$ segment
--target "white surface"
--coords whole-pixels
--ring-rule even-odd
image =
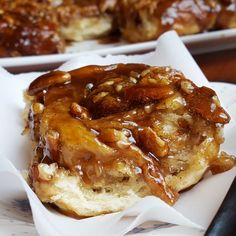
[[[20,135],[23,125],[20,113],[24,107],[24,103],[22,99],[22,90],[28,86],[29,82],[38,75],[34,73],[12,76],[2,70],[2,78],[0,90],[1,98],[0,103],[2,112],[0,118],[0,124],[2,124],[0,135],[0,172],[0,180],[2,180],[1,189],[3,189],[4,184],[13,191],[22,183],[30,202],[34,218],[35,225],[39,233],[44,236],[70,236],[77,232],[84,236],[97,235],[123,235],[144,222],[153,220],[166,222],[181,225],[180,229],[184,226],[188,226],[199,230],[207,227],[218,208],[226,193],[235,174],[235,169],[219,175],[212,177],[205,178],[201,183],[193,188],[189,191],[182,194],[176,205],[172,208],[157,198],[153,197],[146,197],[134,206],[123,212],[80,220],[72,219],[45,208],[16,170],[4,157],[11,161],[18,170],[27,168],[30,147],[26,143],[27,138]],[[78,57],[62,66],[61,69],[70,70],[88,64],[108,64],[120,62],[126,63],[131,62],[144,62],[151,65],[169,65],[184,72],[187,77],[192,79],[197,85],[209,85],[206,79],[188,52],[175,33],[171,32],[162,36],[157,43],[157,47],[156,52],[145,55],[133,56],[110,56],[103,58],[96,56],[88,56]],[[236,128],[233,120],[227,127],[225,131],[226,143],[225,141],[224,150],[236,155],[235,144],[234,146],[235,135],[232,130]],[[7,173],[11,173],[15,175],[15,180],[10,182],[10,178],[3,177]],[[0,194],[1,198],[8,199],[7,190]],[[212,194],[214,194],[215,198],[211,198]],[[8,180],[6,184],[3,180]],[[221,188],[217,187],[221,184]]]
[[[20,180],[13,179],[15,178],[8,174],[1,174],[0,185],[1,185],[0,194],[0,236],[38,236],[38,233],[37,233],[33,223],[33,219],[28,200],[22,190],[19,182],[18,188],[11,188],[11,181],[15,182]],[[132,236],[190,236],[202,236],[204,232],[195,229],[178,226],[174,226],[170,224],[159,224],[156,222],[149,222],[137,227],[127,235]],[[236,85],[229,84],[223,83],[211,83],[211,85],[223,99],[222,101],[235,120],[236,118]]]
[[[66,53],[62,54],[47,55],[37,56],[30,56],[11,58],[0,58],[0,66],[7,67],[16,67],[51,64],[62,63],[70,59],[82,54],[87,54],[91,52],[95,53],[99,55],[118,54],[128,54],[146,51],[150,51],[156,48],[156,41],[142,42],[144,43],[128,44],[124,42],[105,44],[100,44],[95,40],[89,40],[83,42],[75,43],[71,46],[67,48]],[[236,48],[236,29],[230,29],[226,30],[222,30],[186,36],[181,37],[182,41],[188,46],[192,53],[201,53],[211,51],[233,48]]]

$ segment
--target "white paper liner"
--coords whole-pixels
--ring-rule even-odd
[[[123,235],[138,225],[147,221],[161,221],[183,226],[205,229],[208,225],[219,207],[236,173],[236,167],[232,170],[216,176],[208,176],[200,183],[187,192],[183,193],[174,207],[170,207],[166,203],[155,197],[146,197],[130,208],[122,212],[96,217],[81,220],[77,220],[48,209],[43,205],[21,176],[17,170],[27,169],[31,151],[26,136],[22,136],[21,133],[24,125],[22,119],[22,111],[24,107],[22,92],[39,73],[34,73],[22,74],[15,76],[8,73],[0,68],[1,91],[1,110],[0,123],[2,127],[0,135],[0,177],[2,172],[10,172],[17,176],[21,181],[29,199],[36,228],[40,235],[47,236],[70,236],[74,235],[93,236]],[[143,55],[131,56],[112,56],[102,57],[90,54],[85,56],[78,57],[62,65],[59,69],[64,70],[69,70],[91,64],[104,65],[118,63],[143,63],[158,66],[170,66],[183,72],[187,78],[191,79],[198,85],[209,85],[205,77],[175,32],[169,32],[161,36],[157,42],[157,48],[155,52]],[[235,136],[233,131],[236,128],[234,120],[230,122],[225,131],[226,141],[224,145],[224,150],[236,155],[234,144]]]

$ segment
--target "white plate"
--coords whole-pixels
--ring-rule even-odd
[[[24,236],[28,235],[33,236],[38,236],[38,235],[34,226],[31,212],[29,204],[27,199],[25,195],[15,189],[8,190],[10,194],[4,193],[4,186],[10,186],[9,181],[6,185],[6,180],[0,179],[1,186],[0,193],[0,236]],[[156,222],[149,222],[137,227],[133,230],[126,236],[150,236],[159,235],[186,236],[190,235],[195,236],[202,236],[204,232],[193,229],[173,225],[164,223],[160,224]],[[234,118],[236,118],[236,85],[229,84],[225,83],[211,83],[211,85],[217,93],[221,97],[225,108],[231,113]],[[1,184],[4,182],[5,184]]]
[[[91,40],[72,44],[66,49],[66,53],[60,54],[47,55],[39,56],[30,56],[11,58],[0,58],[0,66],[13,70],[16,72],[25,71],[46,70],[57,67],[64,62],[68,60],[81,54],[92,52],[100,55],[115,54],[127,54],[143,52],[148,51],[154,50],[156,46],[156,41],[151,41],[142,43],[130,44],[123,42],[107,44],[100,44],[95,40]],[[236,29],[230,29],[226,30],[222,30],[209,32],[193,35],[185,36],[181,37],[183,41],[193,54],[198,54],[213,51],[228,49],[232,48],[236,48]]]

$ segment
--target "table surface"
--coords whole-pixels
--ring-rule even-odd
[[[230,50],[222,51],[210,53],[199,55],[194,56],[195,59],[198,64],[203,71],[207,78],[211,81],[221,81],[225,82],[236,83],[236,49]]]

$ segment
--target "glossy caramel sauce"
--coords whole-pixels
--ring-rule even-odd
[[[162,122],[163,116],[170,111],[164,107],[166,103],[177,104],[176,113],[180,116],[186,112],[199,120],[203,120],[213,130],[219,125],[228,123],[230,118],[220,105],[214,90],[204,87],[200,88],[185,78],[183,74],[168,67],[152,67],[142,64],[118,64],[106,66],[89,66],[67,72],[55,71],[41,76],[31,83],[27,92],[32,100],[32,105],[29,114],[29,125],[31,129],[33,140],[37,141],[38,145],[37,149],[41,150],[37,162],[57,162],[59,166],[69,169],[77,173],[86,184],[91,184],[104,180],[109,181],[109,174],[112,169],[117,169],[120,164],[128,164],[136,174],[142,177],[151,189],[153,195],[159,196],[163,200],[170,204],[174,203],[178,197],[178,193],[166,185],[164,176],[171,171],[165,165],[165,158],[171,156],[173,149],[173,144],[169,145],[167,136],[163,138],[157,135],[154,125]],[[179,120],[179,133],[191,132],[191,139],[198,137],[198,133],[194,134],[186,120]],[[197,144],[203,142],[198,138],[191,141]]]
[[[0,1],[0,57],[5,57],[27,55],[39,55],[57,53],[64,51],[64,42],[59,35],[58,26],[55,13],[52,9],[48,3],[35,1],[18,0],[16,1]]]

